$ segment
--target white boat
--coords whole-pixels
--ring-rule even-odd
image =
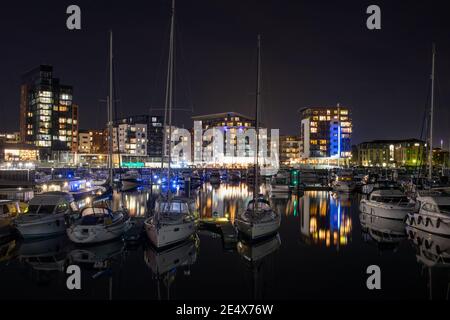
[[[169,199],[160,198],[156,203],[154,216],[147,219],[144,223],[146,232],[148,237],[156,248],[163,248],[185,240],[194,234],[195,230],[195,216],[193,210],[193,203],[188,198],[178,197],[173,197]]]
[[[286,194],[290,192],[289,183],[289,173],[284,171],[283,172],[279,172],[271,179],[270,190],[272,196],[275,197],[279,194]]]
[[[423,194],[419,194],[416,199],[416,210],[408,214],[406,218],[406,225],[431,233],[446,236],[450,236],[450,194],[438,192],[435,191]]]
[[[52,236],[65,233],[66,231],[66,219],[78,215],[78,209],[73,198],[69,193],[59,192],[48,192],[46,193],[38,194],[30,201],[27,214],[17,217],[14,221],[14,225],[24,238],[35,238]]]
[[[368,199],[362,199],[359,207],[361,212],[371,215],[389,219],[404,220],[406,215],[414,208],[414,202],[410,201],[402,191],[395,189],[382,189],[371,192]]]
[[[83,244],[93,244],[112,240],[121,237],[130,227],[130,219],[124,212],[120,211],[113,212],[112,210],[102,207],[86,207],[81,212],[81,218],[70,225],[67,229],[67,234],[70,240],[76,243]]]
[[[164,125],[163,136],[164,146],[163,150],[167,150],[167,172],[166,179],[168,187],[167,190],[167,195],[161,195],[155,204],[155,211],[153,216],[145,220],[144,224],[147,235],[154,246],[159,249],[185,240],[195,233],[195,218],[194,213],[195,203],[192,199],[181,197],[176,197],[172,196],[171,167],[172,147],[170,141],[172,141],[172,110],[174,98],[173,87],[174,72],[175,22],[175,1],[172,0],[170,39],[166,93],[165,114],[170,115],[164,118]],[[161,174],[164,169],[165,157],[162,157],[161,168]]]
[[[248,204],[246,210],[238,214],[235,220],[235,224],[239,232],[252,240],[260,239],[271,235],[277,232],[280,226],[281,220],[281,216],[271,208],[270,203],[258,194],[259,188],[259,156],[255,156],[255,162],[253,168],[253,176],[254,180],[253,185],[253,198]],[[261,89],[261,36],[257,35],[257,65],[256,108],[255,113],[256,117],[256,132],[257,134],[255,155],[259,155],[259,113]]]
[[[334,191],[339,192],[344,192],[348,193],[353,192],[356,188],[356,184],[353,180],[353,175],[351,174],[346,173],[342,173],[337,175],[335,179],[332,183],[332,187]]]
[[[238,231],[253,240],[260,239],[275,234],[279,229],[281,221],[281,216],[272,209],[268,201],[260,197],[250,201],[247,207],[247,209],[236,217],[235,222]]]

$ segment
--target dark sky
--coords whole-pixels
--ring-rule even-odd
[[[263,39],[263,122],[269,127],[280,128],[282,134],[299,134],[299,107],[340,104],[352,108],[354,124],[353,143],[374,139],[419,137],[428,94],[431,63],[431,42],[437,43],[436,128],[436,144],[442,137],[447,145],[450,135],[449,125],[450,81],[450,22],[445,2],[429,1],[373,1],[201,0],[177,0],[177,105],[187,110],[176,111],[175,122],[192,127],[190,116],[213,112],[234,111],[253,114],[256,58],[256,34],[261,32]],[[117,107],[119,115],[148,113],[150,106],[162,106],[169,23],[169,0],[83,1],[3,1],[0,10],[1,67],[0,80],[0,131],[17,130],[20,74],[41,63],[53,64],[56,76],[65,84],[74,85],[74,99],[80,106],[80,128],[102,127],[106,120],[105,106],[100,100],[105,99],[107,84],[107,30],[114,30],[117,95],[120,100]],[[66,30],[66,7],[71,4],[80,5],[82,12],[82,31]],[[370,31],[366,28],[366,7],[377,3],[382,9],[382,30]]]

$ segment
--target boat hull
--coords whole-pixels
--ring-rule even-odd
[[[160,248],[167,247],[185,240],[194,234],[195,230],[195,221],[187,221],[175,224],[162,224],[158,226],[155,223],[152,219],[145,222],[145,227],[146,233],[148,237],[152,243],[156,248]]]
[[[51,215],[34,219],[16,219],[14,223],[15,228],[17,229],[23,238],[40,238],[54,236],[66,233],[65,214],[55,214]]]
[[[380,203],[376,203],[363,199],[360,203],[360,211],[366,214],[384,218],[389,219],[400,220],[404,220],[406,216],[412,209],[412,207],[403,207],[392,205],[388,205]]]
[[[433,234],[440,235],[446,237],[450,237],[450,218],[448,217],[438,216],[419,213],[409,213],[406,217],[405,223],[409,226]]]
[[[275,234],[280,229],[281,218],[278,214],[275,219],[269,221],[259,222],[252,222],[243,220],[239,218],[236,219],[236,226],[239,232],[250,239],[254,240],[259,239]]]

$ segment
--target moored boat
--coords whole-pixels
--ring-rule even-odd
[[[86,207],[81,212],[81,218],[72,223],[67,229],[67,234],[70,240],[79,244],[91,244],[109,241],[121,237],[130,227],[130,219],[125,212],[119,211],[114,212],[108,208],[104,207]]]
[[[193,210],[194,203],[187,198],[181,197],[169,197],[167,198],[162,198],[157,201],[155,208],[155,214],[144,222],[146,232],[148,237],[156,248],[163,248],[185,240],[195,233],[195,216]]]
[[[281,216],[271,208],[270,203],[266,200],[260,197],[257,198],[250,201],[246,210],[236,217],[235,222],[237,228],[240,233],[252,240],[260,239],[274,234],[278,231],[281,221]]]
[[[431,192],[426,192],[418,195],[416,199],[416,206],[415,210],[407,215],[406,220],[406,224],[411,227],[434,234],[450,237],[450,195],[446,192],[433,191]]]
[[[78,209],[73,198],[69,193],[59,192],[48,192],[46,193],[38,194],[29,202],[28,213],[24,215],[21,215],[14,220],[14,225],[20,233],[23,238],[34,238],[47,237],[61,234],[66,232],[66,220],[78,215]]]
[[[367,214],[388,219],[403,220],[408,213],[414,208],[414,202],[408,199],[406,195],[401,191],[397,189],[389,189],[385,190],[381,189],[371,192],[368,199],[362,199],[360,203],[360,211]]]

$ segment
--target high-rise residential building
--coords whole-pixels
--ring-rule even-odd
[[[223,159],[211,159],[209,165],[244,165],[251,160],[250,157],[252,152],[249,148],[245,148],[242,150],[238,150],[238,134],[244,132],[245,129],[254,128],[256,123],[254,118],[235,112],[226,112],[222,113],[202,115],[192,117],[195,123],[201,121],[201,133],[199,132],[202,136],[209,129],[213,128],[218,129],[222,132],[224,139],[223,151],[225,155]],[[213,151],[212,138],[203,137],[201,141],[192,141],[193,147],[194,160],[197,162],[202,162],[206,159],[199,160],[202,156],[204,150],[209,153]],[[246,158],[242,157],[243,154]]]
[[[251,136],[247,135],[248,129],[255,128],[256,124],[255,118],[235,112],[226,112],[222,113],[195,116],[191,118],[194,120],[194,138],[192,141],[194,163],[213,166],[244,167],[254,164],[255,149],[250,145]],[[265,128],[260,128],[259,139],[259,150],[271,151],[269,140],[269,131]],[[206,131],[213,128],[222,132],[223,138],[223,148],[216,144],[210,143],[215,139],[211,136],[205,135]],[[213,154],[213,151],[223,151],[223,158],[214,157],[211,159],[206,159],[204,154]],[[266,145],[262,145],[263,141],[266,141]],[[269,158],[265,157],[262,160],[264,161]]]
[[[300,136],[284,135],[286,136],[280,136],[280,140],[279,147],[280,148],[279,155],[280,164],[288,166],[300,163]]]
[[[116,121],[113,130],[113,151],[117,153],[135,156],[141,156],[159,158],[162,156],[163,135],[163,121],[161,116],[156,116],[140,115],[138,116],[133,116],[121,119]]]
[[[416,167],[426,163],[427,159],[425,154],[426,150],[425,142],[417,139],[407,139],[403,140],[375,140],[361,143],[356,146],[354,158],[355,164],[366,167]]]
[[[22,76],[20,108],[20,136],[22,142],[29,143],[41,148],[47,148],[52,151],[76,151],[78,147],[77,145],[78,129],[78,107],[73,104],[73,87],[60,84],[59,79],[53,77],[53,67],[48,65],[41,65],[33,69]]]
[[[351,146],[352,124],[351,114],[349,108],[338,105],[334,107],[317,107],[305,108],[301,110],[301,130],[300,134],[301,146],[301,157],[304,159],[313,160],[349,159],[351,156]]]

